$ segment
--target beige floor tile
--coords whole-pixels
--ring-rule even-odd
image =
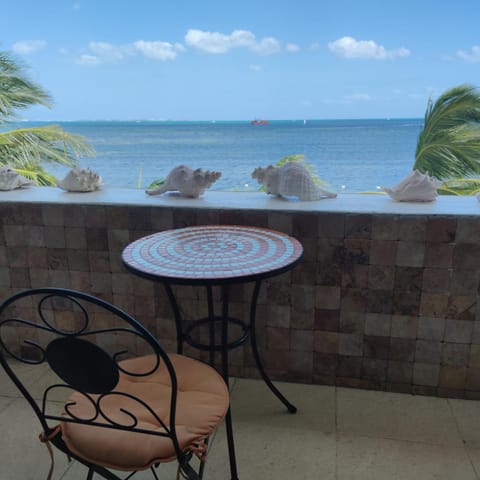
[[[472,448],[466,447],[466,451],[470,459],[470,460],[478,478],[480,478],[480,449],[476,448]]]
[[[234,425],[239,422],[247,422],[262,426],[268,426],[273,425],[278,428],[282,427],[289,431],[293,429],[310,429],[319,430],[326,433],[335,432],[335,391],[333,387],[278,382],[274,383],[281,392],[298,410],[296,414],[290,414],[280,401],[261,380],[238,379],[231,395],[232,414]]]
[[[463,480],[476,480],[477,478],[469,458],[463,448],[449,447],[419,443],[348,435],[339,435],[337,447],[337,480]]]
[[[480,402],[469,400],[448,399],[459,428],[461,437],[465,442],[467,446],[474,448],[480,448]]]
[[[0,413],[12,403],[15,399],[11,397],[6,397],[0,396]]]
[[[38,436],[41,430],[40,425],[31,408],[24,399],[17,398],[13,400],[0,414],[0,424],[4,433],[0,438],[0,479],[5,480],[36,480],[46,478],[50,465],[50,458],[46,446],[40,443]],[[67,458],[63,453],[55,451],[55,469],[54,480],[60,479],[68,465]]]
[[[335,463],[336,447],[334,434],[326,434],[317,430],[293,428],[289,429],[243,422],[235,426],[234,435],[238,474],[240,479],[265,480],[309,480],[314,479],[331,480],[335,479]],[[217,434],[212,445],[212,449],[209,453],[204,477],[209,480],[218,480],[230,478],[230,471],[225,431],[223,427]]]
[[[337,425],[339,433],[359,435],[429,443],[436,445],[448,445],[460,447],[463,445],[458,428],[450,407],[446,399],[385,392],[381,392],[339,388],[337,392]]]
[[[31,388],[46,372],[49,366],[45,364],[35,366],[14,361],[11,363],[14,371],[21,381],[27,388]],[[22,395],[8,375],[6,373],[3,368],[0,367],[0,389],[1,395],[16,397],[21,397]]]

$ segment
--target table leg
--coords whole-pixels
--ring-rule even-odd
[[[235,451],[234,445],[233,430],[231,414],[231,409],[229,406],[225,419],[230,464],[231,476],[231,480],[238,480]],[[221,363],[222,375],[229,388],[228,348],[227,349],[228,342],[228,321],[223,321],[221,329]],[[222,316],[224,319],[228,319],[228,304],[229,300],[228,295],[228,286],[222,286]]]
[[[176,329],[177,351],[178,354],[183,354],[183,341],[184,339],[182,323],[182,319],[178,305],[170,285],[166,283],[163,283],[164,287],[172,309],[174,316]]]
[[[259,354],[256,337],[256,326],[255,322],[256,316],[256,308],[261,285],[261,281],[256,281],[252,296],[250,314],[250,335],[252,350],[257,367],[264,381],[270,389],[286,407],[289,413],[293,414],[297,412],[297,408],[287,400],[283,394],[277,389],[270,379],[265,371]]]

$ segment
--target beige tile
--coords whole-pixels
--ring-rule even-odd
[[[480,449],[467,447],[466,450],[477,476],[477,478],[480,478]]]
[[[468,456],[463,448],[449,447],[412,442],[346,435],[339,435],[337,449],[337,480],[411,480],[415,479],[428,480],[473,480],[477,478]]]
[[[471,400],[449,399],[448,401],[450,404],[455,418],[457,422],[461,437],[467,446],[475,449],[480,448],[480,402]]]
[[[40,365],[36,366],[22,363],[16,361],[12,361],[12,368],[21,381],[28,389],[38,381],[41,376],[45,373],[48,366],[44,365]],[[0,391],[2,395],[13,397],[21,397],[22,395],[11,379],[6,373],[3,368],[0,367]]]
[[[235,427],[235,445],[239,478],[244,479],[279,480],[283,479],[308,480],[312,479],[333,480],[335,476],[335,458],[336,452],[335,435],[308,429],[288,429],[242,422]],[[205,479],[225,479],[230,478],[230,471],[225,432],[224,428],[217,433],[212,445],[212,449],[209,454],[205,471]]]
[[[337,393],[337,424],[339,433],[362,435],[376,437],[423,442],[438,445],[444,445],[461,447],[462,443],[456,423],[447,400],[445,399],[404,394],[338,388]]]
[[[41,478],[46,478],[50,467],[50,458],[46,446],[40,443],[38,436],[41,430],[40,425],[32,410],[25,400],[19,398],[12,401],[0,414],[0,424],[2,428],[3,434],[0,438],[0,479],[5,480],[37,480]],[[55,469],[54,480],[61,478],[68,465],[66,456],[55,449]]]
[[[275,385],[280,391],[298,410],[296,414],[290,414],[280,401],[261,380],[237,379],[235,386],[232,390],[231,397],[232,416],[234,425],[240,422],[246,422],[262,426],[268,426],[273,425],[278,428],[293,429],[309,429],[320,430],[327,433],[335,432],[335,389],[331,387],[280,382],[275,382]]]

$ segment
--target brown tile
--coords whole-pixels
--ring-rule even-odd
[[[457,219],[454,217],[428,217],[427,224],[426,238],[427,242],[446,243],[450,243],[455,241],[456,230],[457,224]]]
[[[397,290],[409,292],[418,292],[422,290],[423,278],[423,273],[424,269],[421,267],[408,267],[397,266],[395,269],[395,281],[394,288]]]
[[[340,306],[340,299],[341,289],[338,287],[321,286],[317,286],[315,289],[315,308],[318,309],[337,310]]]
[[[90,250],[95,250],[99,251],[104,250],[108,250],[108,233],[107,229],[99,228],[86,228],[86,232],[87,248]]]
[[[426,267],[443,268],[448,268],[452,267],[454,246],[452,244],[438,243],[426,243],[425,252],[425,261],[424,263]]]
[[[388,359],[389,353],[390,339],[389,337],[381,336],[365,335],[364,337],[363,356],[369,358],[384,359]]]
[[[339,352],[339,334],[336,332],[332,332],[314,331],[314,351],[323,353],[336,354]]]
[[[22,289],[31,287],[31,283],[29,273],[29,269],[25,268],[9,268],[9,274],[10,286],[15,289]],[[3,285],[6,286],[8,285]]]
[[[163,231],[168,229],[173,228],[173,212],[171,208],[165,208],[154,206],[150,210],[150,222],[152,230],[155,232]],[[123,223],[118,225],[117,228],[124,229],[128,229],[128,217],[126,226]],[[216,219],[210,224],[219,224],[218,215],[216,211]],[[200,219],[198,224],[205,224],[208,222],[205,222]]]
[[[346,238],[344,242],[344,249],[341,255],[341,263],[345,265],[357,264],[361,264],[365,265],[369,264],[369,260],[370,240],[360,239],[353,238],[353,239]]]
[[[394,265],[388,266],[371,265],[369,268],[368,283],[368,288],[375,290],[392,290],[394,286],[395,273],[395,269]]]
[[[292,233],[292,215],[288,213],[278,212],[268,212],[268,228],[282,232],[291,235]]]
[[[376,381],[380,382],[384,382],[386,380],[387,368],[387,360],[375,358],[363,358],[362,367],[362,378]]]
[[[267,348],[283,349],[287,352],[290,348],[290,330],[286,328],[267,327],[266,332]]]
[[[477,297],[472,295],[473,296],[465,295],[453,295],[449,297],[446,316],[453,319],[471,320],[471,321],[475,320],[475,316],[477,305]]]
[[[310,382],[313,371],[314,353],[311,351],[299,351],[293,350],[288,352],[289,364],[289,373],[294,374],[288,378],[290,378],[296,381],[306,383]]]
[[[396,315],[392,315],[391,324],[391,336],[398,338],[408,338],[413,339],[417,337],[418,320],[418,316]]]
[[[365,313],[348,311],[341,310],[340,314],[340,318],[339,331],[343,333],[356,333],[363,334],[364,330],[365,322]]]
[[[47,249],[42,247],[27,247],[28,266],[31,268],[46,268],[48,264],[47,259]]]
[[[340,357],[335,354],[327,354],[318,352],[314,352],[313,366],[313,370],[314,374],[327,375],[335,375],[337,371],[338,362]]]
[[[23,225],[4,225],[3,230],[5,237],[5,243],[7,246],[18,247],[22,247],[27,246],[27,239],[25,234]]]
[[[443,318],[423,317],[419,317],[418,322],[418,330],[417,335],[419,339],[434,340],[443,340],[445,331],[445,319]]]
[[[90,271],[90,266],[88,254],[88,250],[81,250],[67,249],[67,260],[69,269],[73,271]]]
[[[394,292],[391,290],[367,290],[368,298],[367,311],[371,313],[378,313],[391,314],[393,311],[393,302]]]
[[[387,376],[388,381],[395,383],[405,384],[409,384],[412,382],[413,372],[413,362],[388,361]]]
[[[47,249],[47,258],[48,268],[55,270],[68,270],[67,250],[59,248],[57,249]]]
[[[372,218],[372,231],[371,238],[377,240],[398,240],[398,217],[390,215],[374,215]]]
[[[340,261],[343,261],[344,247],[344,238],[318,238],[316,242],[317,252],[316,256],[319,263],[323,265],[328,265],[332,264],[332,260],[335,263],[340,263]]]
[[[466,367],[468,363],[470,351],[470,347],[468,344],[450,343],[443,343],[442,361],[442,365],[448,366],[459,367]]]
[[[65,227],[65,244],[67,248],[74,249],[87,249],[86,233],[84,228],[78,227]]]
[[[315,330],[330,331],[335,332],[339,331],[339,324],[340,312],[339,310],[319,309],[315,309],[315,321],[314,328]]]
[[[342,288],[358,288],[363,289],[368,288],[368,284],[369,266],[367,265],[352,264],[350,265],[346,265],[344,270],[342,273],[342,283],[341,281]]]
[[[414,316],[418,315],[419,310],[420,306],[421,297],[419,292],[406,292],[395,290],[393,293],[393,307],[392,314]]]
[[[415,357],[416,343],[414,339],[390,338],[390,343],[389,360],[403,362],[413,362]]]
[[[423,275],[423,291],[427,292],[436,293],[448,293],[450,286],[450,273],[449,269],[437,268],[425,268]]]
[[[97,293],[112,293],[112,279],[111,274],[107,273],[99,272],[92,272],[90,276],[92,292]]]
[[[399,241],[397,246],[396,265],[401,266],[420,267],[424,265],[425,244],[420,242]]]
[[[65,230],[63,226],[46,226],[44,229],[44,234],[45,246],[48,248],[65,248],[66,244],[65,243]]]
[[[449,299],[448,295],[441,294],[427,293],[423,292],[421,296],[420,311],[420,316],[431,317],[445,317],[447,313],[447,308]]]
[[[369,335],[386,337],[390,337],[391,323],[391,315],[371,313],[367,313],[365,319],[365,335]]]
[[[462,270],[456,269],[452,271],[451,286],[451,293],[454,295],[474,295],[477,293],[479,285],[479,278],[480,270]]]
[[[26,245],[33,247],[45,247],[45,227],[36,225],[24,225],[24,233],[26,237]]]
[[[311,330],[290,330],[290,346],[291,350],[300,351],[306,351],[313,352],[314,337]]]
[[[363,335],[356,333],[338,333],[338,352],[340,355],[351,356],[362,356],[363,352]]]
[[[28,262],[28,258],[25,254],[25,247],[7,247],[6,249],[7,261],[7,265],[11,267],[25,267],[29,266]]]
[[[480,243],[480,220],[476,217],[460,217],[457,221],[456,236],[456,243]]]
[[[316,274],[317,264],[314,262],[303,261],[298,265],[291,271],[291,275],[292,283],[303,285],[303,284],[310,285],[315,284],[316,278]]]
[[[42,206],[42,214],[43,224],[46,226],[65,226],[65,210],[63,205],[58,205],[46,204]]]
[[[266,323],[268,326],[275,327],[279,327],[290,328],[290,320],[291,310],[289,306],[282,306],[271,304],[266,305],[266,309],[267,307]],[[259,313],[257,310],[257,315]]]
[[[428,364],[415,362],[413,370],[413,382],[415,385],[436,387],[439,381],[440,367],[439,365]]]
[[[345,214],[324,213],[318,214],[318,237],[323,238],[343,238],[345,233]]]
[[[101,252],[95,251],[90,251],[88,252],[90,271],[103,272],[110,272],[110,257],[108,252],[100,251]]]
[[[456,320],[446,319],[445,328],[445,334],[444,339],[446,342],[459,343],[470,343],[472,339],[473,329],[473,322],[464,320]]]
[[[427,222],[427,218],[424,216],[400,216],[398,219],[398,237],[400,241],[424,242],[426,237]]]
[[[149,230],[152,228],[151,221],[151,208],[143,206],[130,206],[128,210],[128,226],[129,230]],[[92,227],[101,228],[103,224],[95,224],[97,225],[92,225]]]
[[[415,362],[433,364],[439,364],[442,354],[442,343],[438,341],[424,340],[416,340]]]
[[[305,237],[316,238],[318,234],[318,215],[315,213],[309,213],[297,212],[292,218],[292,235],[295,237],[304,239]]]
[[[372,240],[370,247],[370,265],[395,265],[397,249],[397,241],[383,240]]]
[[[365,312],[367,308],[368,302],[368,291],[364,289],[347,288],[342,290],[341,301],[341,311],[361,312]]]
[[[455,269],[480,269],[480,244],[472,243],[456,243],[453,254],[453,262],[452,264]]]
[[[467,367],[458,368],[445,366],[441,366],[439,381],[439,386],[443,388],[462,390],[465,388],[467,373]]]
[[[317,262],[316,269],[315,285],[334,286],[340,286],[342,283],[342,267],[338,264],[333,264],[330,262],[320,263],[322,262]]]
[[[79,205],[64,205],[64,223],[60,225],[63,225],[66,227],[85,227],[86,207]]]
[[[362,363],[363,359],[359,356],[338,356],[338,362],[337,377],[343,377],[360,378],[362,371]]]
[[[470,347],[469,361],[468,366],[471,367],[480,367],[480,345],[475,344],[471,344]]]
[[[372,222],[372,215],[368,215],[346,214],[345,217],[345,238],[363,238],[367,239],[371,238]]]

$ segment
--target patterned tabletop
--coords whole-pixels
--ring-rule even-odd
[[[138,239],[127,246],[122,253],[122,260],[129,269],[147,276],[182,283],[207,283],[235,281],[265,277],[287,270],[301,259],[304,249],[299,241],[283,233],[267,229],[241,226],[212,226],[208,225],[170,230],[157,233]]]

